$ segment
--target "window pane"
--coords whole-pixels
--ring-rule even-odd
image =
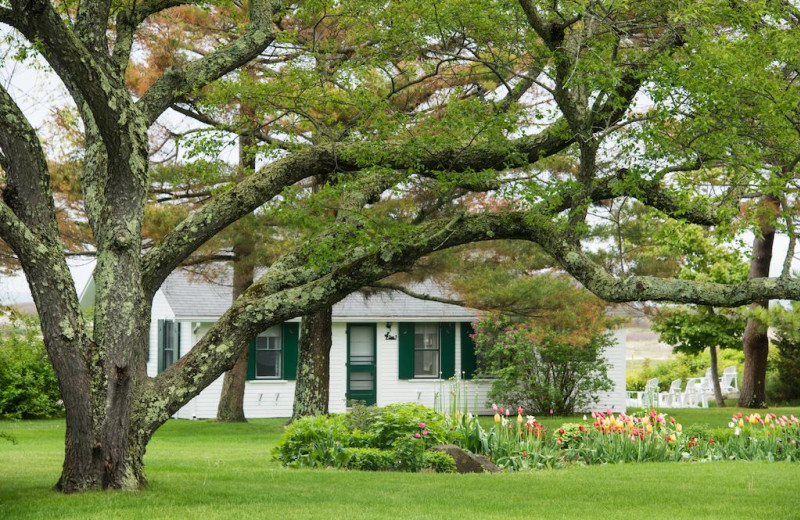
[[[281,350],[281,338],[272,336],[268,337],[264,336],[258,336],[256,339],[256,348],[259,350]]]
[[[439,362],[439,354],[438,350],[417,350],[415,353],[415,376],[420,377],[438,377],[439,373],[438,360]]]
[[[415,349],[421,349],[438,350],[439,346],[439,325],[434,323],[435,324],[415,324]]]
[[[276,378],[281,376],[280,370],[281,362],[281,351],[271,350],[256,350],[256,377],[269,377]]]
[[[349,330],[350,350],[350,363],[354,365],[369,365],[373,364],[375,360],[374,333],[372,327],[356,326],[351,326]]]
[[[165,348],[163,352],[164,360],[164,367],[165,369],[171,366],[174,362],[174,352],[171,348],[169,349]]]
[[[353,391],[359,390],[360,391],[372,391],[374,388],[374,381],[372,373],[368,372],[350,372],[350,390]]]

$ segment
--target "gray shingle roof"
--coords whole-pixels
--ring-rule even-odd
[[[366,293],[358,292],[349,295],[333,307],[333,319],[337,321],[362,318],[370,319],[413,318],[425,319],[444,318],[459,321],[473,320],[477,315],[475,310],[455,305],[427,300],[421,300],[398,291],[388,291]],[[176,317],[192,317],[215,318],[220,316],[231,306],[232,290],[230,273],[220,275],[217,281],[210,281],[200,276],[181,271],[175,271],[167,278],[161,289]],[[411,284],[407,287],[414,292],[441,298],[458,298],[453,294],[447,294],[439,283],[429,282]]]

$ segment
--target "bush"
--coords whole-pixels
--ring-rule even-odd
[[[63,409],[60,403],[60,393],[55,375],[47,354],[41,337],[37,320],[29,317],[12,316],[13,322],[0,328],[0,417],[17,419],[44,418],[60,415]]]
[[[493,377],[492,386],[489,396],[493,401],[520,406],[535,413],[545,413],[551,410],[559,414],[570,414],[578,410],[589,410],[597,401],[599,392],[612,389],[613,385],[607,375],[607,367],[603,352],[614,343],[612,335],[606,330],[590,332],[573,330],[569,328],[556,329],[543,329],[531,322],[515,322],[508,317],[496,316],[483,319],[476,324],[475,345],[477,356],[483,360],[482,375]]]
[[[777,357],[774,364],[777,373],[767,381],[768,394],[771,401],[787,402],[800,399],[800,330],[800,303],[793,301],[791,310],[776,308],[773,312],[772,324],[775,335],[775,341],[774,345],[777,349]]]
[[[449,465],[438,454],[434,455],[426,451],[430,446],[452,442],[453,433],[445,422],[446,418],[431,409],[415,403],[389,405],[381,408],[359,406],[351,413],[301,418],[287,427],[283,436],[273,452],[275,458],[290,467],[329,467],[378,470],[418,471],[424,469],[432,469],[436,471],[449,471]]]
[[[374,471],[388,471],[394,469],[395,459],[395,455],[392,451],[375,448],[350,448],[348,451],[351,456],[347,465],[347,469]]]

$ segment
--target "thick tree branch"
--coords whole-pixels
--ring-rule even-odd
[[[106,56],[108,48],[108,44],[106,34],[110,9],[111,0],[81,0],[78,5],[75,26],[75,31],[78,36],[88,48],[92,50],[95,55],[101,54]]]
[[[562,230],[551,221],[526,214],[502,213],[461,216],[455,220],[442,219],[425,223],[399,240],[376,241],[375,246],[359,255],[341,255],[348,260],[328,267],[311,280],[296,279],[283,290],[277,291],[262,278],[243,294],[194,348],[176,364],[155,379],[152,387],[143,395],[140,406],[150,410],[153,421],[147,428],[154,429],[233,364],[239,354],[238,345],[246,344],[247,340],[269,326],[314,311],[340,299],[358,288],[410,267],[415,260],[434,251],[476,241],[495,239],[523,239],[538,243],[573,276],[600,297],[615,302],[649,300],[720,306],[739,306],[758,299],[800,299],[800,281],[793,279],[755,279],[739,284],[718,284],[685,280],[663,279],[645,276],[617,279],[592,262],[581,250],[563,238]]]
[[[108,68],[108,54],[106,50],[101,53],[95,53],[80,40],[75,32],[68,27],[49,1],[45,0],[12,0],[14,25],[30,42],[40,42],[44,57],[63,81],[76,100],[85,100],[106,143],[111,148],[116,148],[120,140],[119,135],[121,124],[130,123],[139,115],[131,111],[133,107],[121,76],[113,74]]]
[[[196,2],[185,0],[146,0],[142,2],[132,2],[129,8],[121,10],[116,17],[116,37],[112,57],[120,72],[124,72],[129,60],[136,30],[148,17],[170,8]]]
[[[379,242],[366,253],[347,256],[347,261],[328,267],[310,282],[299,281],[292,287],[276,292],[261,278],[242,295],[217,323],[191,351],[153,381],[153,387],[145,392],[139,405],[148,410],[153,422],[144,427],[156,428],[189,399],[231,366],[239,355],[238,345],[245,345],[250,338],[271,324],[315,311],[338,300],[362,286],[409,267],[417,259],[436,250],[487,238],[490,234],[496,238],[526,238],[528,234],[523,214],[504,213],[497,215],[479,215],[433,221],[419,226],[417,233],[407,235],[398,241]]]
[[[0,7],[0,24],[4,24],[9,25],[13,27],[14,23],[13,11],[10,9],[4,7]]]
[[[58,240],[56,217],[47,163],[44,153],[36,133],[19,107],[4,88],[0,85],[0,148],[4,152],[6,164],[6,185],[1,195],[6,205],[33,231],[53,242]]]
[[[163,239],[161,243],[146,254],[143,261],[144,283],[148,291],[154,293],[169,273],[189,254],[219,231],[274,197],[285,187],[306,178],[318,175],[329,175],[336,171],[357,171],[362,168],[357,159],[359,145],[320,145],[295,153],[263,168],[228,191],[216,197],[200,210],[187,218]],[[467,148],[459,147],[428,151],[426,158],[410,160],[402,149],[384,154],[380,166],[396,170],[447,170],[452,172],[493,169],[500,170],[519,165],[520,161],[532,163],[565,149],[573,140],[565,134],[563,122],[557,122],[546,131],[534,136],[526,136],[499,146],[495,143],[477,145]]]
[[[137,104],[145,115],[148,125],[153,123],[166,109],[184,95],[204,86],[254,59],[274,40],[272,17],[280,8],[280,2],[276,0],[250,0],[250,22],[244,34],[236,40],[184,66],[172,66],[150,87]]]

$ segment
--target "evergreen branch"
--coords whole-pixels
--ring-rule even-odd
[[[188,0],[146,0],[140,3],[132,2],[129,8],[121,10],[116,17],[116,38],[113,51],[112,58],[121,72],[125,70],[129,61],[135,35],[138,28],[148,17],[170,8],[195,3]]]
[[[403,293],[416,299],[435,302],[469,308],[465,300],[461,300],[453,299],[433,296],[428,294],[420,293],[407,288],[407,287],[400,285],[383,282],[373,282],[367,287],[396,291]]]

